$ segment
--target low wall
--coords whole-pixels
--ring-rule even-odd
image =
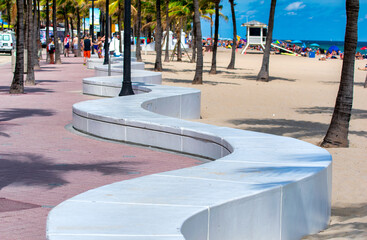
[[[89,69],[93,69],[97,66],[99,66],[103,65],[104,61],[104,58],[91,58],[87,59],[87,68]],[[113,64],[120,63],[120,65],[123,61],[123,57],[111,57],[111,63]],[[134,57],[132,57],[131,60],[132,62],[136,62],[136,58]]]
[[[116,64],[111,64],[111,76],[121,76],[123,73],[123,65],[122,63],[118,63]],[[108,65],[98,65],[100,66],[95,66],[95,76],[108,76]],[[145,66],[146,65],[142,62],[131,62],[131,70],[144,70]]]
[[[73,124],[74,128],[92,135],[114,140],[141,144],[205,157],[217,160],[199,166],[151,175],[108,185],[82,193],[60,204],[50,212],[47,224],[47,236],[49,240],[113,240],[117,239],[126,240],[167,240],[189,239],[187,240],[299,239],[305,235],[315,233],[325,228],[329,222],[331,201],[331,156],[327,151],[308,143],[291,138],[185,121],[178,118],[198,118],[200,114],[200,91],[192,89],[153,85],[145,86],[140,84],[134,87],[149,93],[130,96],[87,101],[75,104],[73,108]]]

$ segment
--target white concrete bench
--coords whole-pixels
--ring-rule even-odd
[[[47,225],[47,236],[49,240],[178,240],[186,239],[190,240],[299,239],[304,235],[318,232],[326,227],[330,218],[331,195],[331,156],[327,151],[308,143],[291,138],[210,125],[182,120],[177,118],[198,118],[200,114],[200,91],[192,89],[152,85],[145,87],[140,85],[134,87],[148,93],[138,95],[81,102],[73,105],[73,126],[80,131],[104,138],[147,145],[211,158],[217,160],[199,166],[161,173],[116,183],[91,190],[67,200],[56,207],[49,214]]]
[[[96,58],[95,57],[87,59],[87,68],[90,69],[94,69],[94,67],[103,65],[104,61],[104,58]],[[111,57],[111,62],[112,64],[121,63],[123,62],[123,57]],[[132,62],[136,62],[136,58],[134,57],[132,57],[131,60]]]
[[[120,92],[122,85],[123,78],[120,74],[120,76],[112,76],[92,77],[83,79],[83,93],[85,94],[101,96],[108,97],[113,97],[117,96]],[[131,81],[134,83],[157,84],[161,85],[162,81],[162,73],[158,72],[154,72],[142,70],[132,70],[131,75]],[[136,88],[136,93],[140,93],[145,92],[145,88]]]
[[[121,63],[117,63],[115,64],[111,64],[111,76],[115,76],[117,75],[121,76],[123,73],[123,64]],[[108,76],[108,65],[100,65],[94,67],[95,71],[95,76]],[[131,62],[131,69],[134,70],[144,70],[145,66],[146,65],[142,62]]]

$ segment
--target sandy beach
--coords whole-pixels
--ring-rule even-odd
[[[338,59],[320,61],[316,58],[311,58],[277,55],[271,55],[270,68],[271,81],[267,83],[255,81],[262,62],[262,54],[236,54],[236,70],[226,70],[230,60],[230,50],[220,49],[217,58],[217,75],[209,75],[212,53],[204,53],[204,85],[191,85],[195,72],[195,64],[188,62],[188,58],[184,57],[182,62],[163,62],[163,84],[196,88],[202,91],[201,119],[196,121],[215,125],[262,132],[297,138],[316,145],[320,143],[325,135],[330,122],[340,80],[342,61]],[[332,218],[328,229],[318,234],[304,238],[307,239],[367,239],[367,128],[367,90],[363,86],[367,72],[357,69],[366,65],[367,60],[356,60],[353,112],[350,124],[350,148],[327,149],[333,156]],[[146,70],[153,70],[155,57],[152,52],[147,55],[142,54],[143,60],[146,64]]]

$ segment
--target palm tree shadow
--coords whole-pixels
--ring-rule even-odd
[[[42,186],[51,189],[60,186],[68,184],[69,182],[63,178],[63,175],[69,172],[75,171],[94,172],[98,172],[104,175],[120,174],[129,174],[135,171],[133,166],[141,163],[135,161],[133,162],[126,161],[114,162],[108,162],[89,164],[75,164],[65,163],[53,164],[52,159],[48,159],[41,155],[30,153],[22,153],[18,154],[0,154],[0,190],[5,187],[10,185],[31,186],[37,185],[38,186]]]
[[[367,239],[367,223],[361,219],[367,217],[367,206],[366,202],[361,204],[353,204],[349,206],[345,207],[332,207],[331,212],[332,218],[336,218],[338,221],[335,223],[331,222],[331,223],[326,230],[320,233],[308,236],[304,238],[304,240],[309,239],[317,240],[336,239]]]
[[[165,78],[164,81],[174,83],[182,83],[191,84],[192,82],[192,80],[183,79],[173,78]],[[222,84],[233,85],[239,85],[238,83],[226,82],[210,81],[203,81],[203,84],[212,85],[218,85]]]
[[[24,91],[25,95],[27,93],[53,93],[54,91],[50,89],[34,87],[30,87],[26,86],[24,87]],[[2,92],[9,93],[10,87],[11,86],[0,86],[0,92]],[[36,82],[38,82],[37,80]]]
[[[257,81],[257,76],[253,75],[242,75],[234,74],[232,75],[225,75],[226,78],[241,79],[255,81]],[[281,77],[269,76],[269,81],[281,81],[294,82],[297,80],[295,79]]]
[[[332,114],[334,110],[334,108],[330,107],[311,107],[309,108],[300,108],[295,111],[302,114]],[[367,119],[367,110],[359,109],[352,109],[352,119]]]
[[[283,135],[292,137],[296,138],[309,137],[323,137],[328,129],[329,125],[324,123],[308,121],[300,121],[284,119],[232,119],[227,121],[237,126],[241,129],[260,132],[278,135],[284,136]],[[358,136],[367,137],[367,131],[350,131],[350,133]],[[249,125],[247,126],[240,126],[242,125]]]
[[[56,113],[52,110],[36,109],[15,108],[10,108],[12,109],[4,109],[0,110],[0,121],[9,121],[14,119],[30,117],[35,116],[45,116],[45,117],[54,115]]]

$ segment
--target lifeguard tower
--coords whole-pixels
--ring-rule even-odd
[[[241,25],[243,27],[247,27],[247,42],[246,46],[241,53],[244,54],[249,46],[251,45],[255,45],[260,46],[264,51],[265,47],[266,40],[267,34],[267,25],[263,23],[254,20],[249,22],[248,22]]]

